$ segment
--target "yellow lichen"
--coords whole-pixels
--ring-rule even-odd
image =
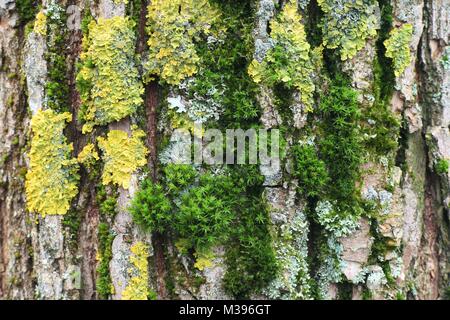
[[[148,263],[147,259],[149,255],[148,250],[148,246],[142,242],[138,242],[130,248],[132,254],[130,257],[130,263],[134,266],[128,270],[132,276],[128,284],[125,289],[122,293],[122,300],[148,300],[149,294],[150,294],[148,284],[149,279],[148,270]]]
[[[65,214],[69,210],[71,201],[76,195],[78,191],[77,185],[79,177],[77,173],[78,169],[77,159],[70,157],[73,149],[72,144],[68,144],[63,132],[66,122],[70,121],[72,117],[70,113],[65,113],[59,114],[50,109],[45,111],[40,110],[34,115],[31,121],[31,127],[33,134],[30,153],[30,164],[25,183],[28,211],[35,212],[45,215]]]
[[[159,76],[162,81],[172,85],[177,85],[184,79],[197,73],[198,68],[198,64],[200,60],[195,50],[194,40],[199,40],[201,35],[211,35],[211,26],[219,16],[218,10],[211,5],[208,0],[153,0],[148,7],[148,32],[150,36],[148,41],[149,49],[149,58],[146,67],[148,75],[148,80],[154,80],[154,76]]]
[[[102,181],[104,185],[112,183],[121,186],[128,190],[132,173],[147,163],[146,157],[148,151],[141,139],[146,134],[141,130],[134,130],[131,137],[128,136],[127,132],[119,130],[110,130],[106,139],[101,137],[97,138],[99,147],[103,153],[102,158],[104,162],[104,168],[102,177]]]
[[[46,36],[47,32],[47,17],[43,11],[41,9],[36,16],[36,18],[34,24],[34,28],[33,30],[34,32],[43,36]]]
[[[135,112],[137,108],[143,101],[141,96],[144,91],[142,84],[139,80],[139,76],[135,61],[135,35],[133,31],[133,22],[126,18],[117,16],[110,19],[99,19],[97,24],[94,20],[89,25],[89,35],[83,39],[83,47],[86,51],[81,54],[82,67],[77,76],[77,81],[83,105],[83,111],[79,116],[85,123],[83,127],[83,133],[91,132],[95,125],[104,125],[121,119]]]
[[[195,254],[196,258],[196,263],[195,261],[194,267],[201,271],[202,271],[206,268],[212,267],[214,265],[212,260],[214,257],[213,253],[212,252],[209,252],[205,253],[197,253]]]
[[[303,26],[301,22],[301,15],[298,13],[296,1],[291,1],[286,4],[278,17],[270,22],[271,30],[270,36],[274,40],[275,46],[267,54],[265,58],[261,63],[254,59],[249,67],[248,72],[256,83],[263,83],[269,85],[276,83],[283,83],[289,87],[295,87],[301,94],[301,100],[309,111],[312,109],[314,86],[311,76],[314,70],[312,60],[310,53],[310,46],[306,39],[306,34]]]
[[[95,162],[99,160],[99,156],[95,148],[94,144],[90,143],[88,143],[78,155],[77,159],[79,163],[80,163],[88,167],[92,166]]]
[[[330,49],[339,49],[342,61],[346,60],[355,56],[357,52],[363,48],[367,39],[376,35],[377,19],[375,14],[376,2],[372,0],[317,0],[318,4],[324,13],[322,23],[323,45]]]
[[[400,76],[409,65],[411,62],[411,55],[409,46],[412,36],[413,32],[413,28],[411,24],[404,24],[398,28],[394,28],[390,33],[388,39],[383,42],[386,48],[386,56],[392,59],[394,64],[394,72],[396,77]]]

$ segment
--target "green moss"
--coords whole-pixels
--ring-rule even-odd
[[[75,252],[76,249],[78,245],[78,233],[81,225],[81,221],[82,219],[81,214],[78,210],[74,209],[70,209],[64,216],[62,222],[63,228],[64,226],[67,230],[66,239],[67,239],[69,243],[69,247]]]
[[[111,276],[109,270],[109,264],[112,258],[112,243],[114,239],[114,235],[112,233],[108,224],[106,223],[100,223],[98,227],[98,252],[97,256],[98,262],[96,287],[97,293],[100,299],[107,299],[111,295],[112,291],[112,285]]]
[[[33,117],[31,121],[31,127],[33,134],[30,153],[30,167],[26,176],[26,180],[25,184],[28,210],[32,212],[38,212],[44,216],[48,214],[64,214],[69,210],[71,202],[78,192],[77,184],[79,179],[77,159],[71,158],[73,148],[72,144],[68,144],[66,139],[63,134],[63,130],[67,122],[73,118],[70,113],[57,114],[51,109],[43,111],[41,108]]]
[[[136,38],[132,29],[133,23],[127,18],[117,16],[110,19],[99,19],[96,24],[94,20],[89,23],[89,32],[83,39],[83,51],[81,55],[81,67],[77,76],[77,86],[80,92],[82,106],[78,118],[84,122],[83,133],[91,132],[96,125],[105,125],[111,122],[119,120],[134,113],[143,102],[141,95],[144,91],[142,84],[139,80],[139,76],[135,61],[134,47]]]
[[[253,40],[251,34],[253,27],[253,14],[249,3],[237,3],[231,1],[214,1],[220,10],[222,16],[228,17],[214,26],[216,30],[226,29],[226,33],[215,32],[220,33],[220,37],[210,44],[206,41],[196,41],[196,52],[202,62],[193,83],[189,88],[190,98],[194,98],[194,94],[207,97],[208,104],[214,103],[220,105],[224,111],[220,123],[229,128],[234,126],[243,128],[258,119],[260,114],[260,109],[255,97],[259,89],[246,71],[253,56]],[[215,92],[209,96],[208,92]]]
[[[449,161],[445,159],[440,159],[436,162],[435,169],[436,173],[442,175],[444,175],[448,173],[449,171]]]
[[[141,185],[139,190],[135,195],[131,203],[130,211],[135,222],[146,230],[154,232],[156,231],[163,232],[169,229],[172,225],[174,218],[172,211],[172,206],[164,191],[163,187],[159,184],[155,184],[148,179],[145,179]]]
[[[47,67],[48,71],[47,76],[48,79],[45,85],[46,102],[48,107],[58,112],[69,111],[70,102],[69,87],[69,82],[68,78],[69,74],[68,67],[66,61],[68,54],[67,50],[68,32],[66,22],[67,18],[66,13],[64,8],[54,3],[47,9],[47,30],[46,34],[47,50],[45,56],[47,63]]]
[[[37,1],[33,0],[17,0],[15,3],[19,17],[21,24],[24,25],[33,20],[34,19],[36,14],[39,9],[39,6],[37,5]]]
[[[333,183],[329,185],[328,194],[335,200],[339,201],[339,206],[346,207],[354,205],[356,194],[356,183],[360,176],[360,172],[359,167],[362,162],[364,153],[361,134],[359,130],[360,111],[356,91],[351,88],[348,81],[338,74],[332,82],[328,91],[321,98],[319,110],[323,118],[321,139],[319,142],[320,158],[326,163],[328,170],[330,179]]]
[[[118,197],[118,193],[117,188],[112,187],[108,187],[108,191],[104,185],[98,185],[96,192],[96,202],[99,206],[100,213],[106,218],[113,219],[118,211],[117,205]]]
[[[299,181],[299,191],[304,195],[311,197],[315,197],[323,195],[325,189],[329,182],[328,172],[325,163],[318,158],[317,152],[313,145],[300,145],[293,147],[292,151],[294,159],[294,175]]]
[[[268,231],[269,217],[267,206],[263,200],[261,194],[262,190],[263,176],[259,173],[258,166],[242,166],[232,171],[231,175],[232,181],[236,189],[236,195],[233,200],[235,209],[237,213],[237,219],[233,224],[231,240],[227,248],[226,257],[227,271],[224,277],[224,286],[227,292],[238,298],[249,298],[252,293],[256,293],[267,286],[276,276],[278,269],[270,235]],[[234,189],[224,191],[229,192]]]

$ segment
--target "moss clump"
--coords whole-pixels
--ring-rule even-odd
[[[149,255],[148,250],[148,246],[141,242],[138,242],[131,246],[130,251],[131,249],[130,263],[134,266],[130,270],[131,278],[126,288],[122,293],[122,300],[148,300],[151,295],[148,285],[149,280],[148,267],[148,262],[147,260]]]
[[[73,252],[75,252],[78,245],[78,234],[81,224],[81,218],[82,220],[81,214],[79,210],[71,209],[64,215],[63,221],[62,219],[62,224],[66,229],[68,231],[65,237],[68,241],[69,242],[69,246]]]
[[[98,250],[97,257],[98,263],[97,270],[98,278],[97,276],[96,287],[97,293],[100,299],[107,299],[111,295],[112,291],[112,283],[110,274],[109,269],[109,264],[112,258],[112,243],[114,239],[114,236],[110,230],[108,223],[100,223],[98,227]]]
[[[436,173],[442,175],[444,175],[448,173],[449,171],[449,161],[445,159],[440,159],[436,162],[435,169]]]
[[[411,24],[404,24],[398,28],[392,29],[387,40],[383,41],[386,48],[386,56],[392,59],[394,66],[394,72],[396,77],[399,77],[410,64],[411,62],[411,54],[409,46],[412,36],[413,32],[413,28]]]
[[[70,106],[69,83],[68,77],[69,73],[66,60],[67,56],[67,47],[68,35],[66,22],[67,18],[64,8],[53,2],[47,7],[47,35],[46,39],[47,45],[47,51],[45,56],[47,63],[48,72],[45,87],[46,103],[47,107],[59,112],[68,111]]]
[[[113,219],[117,213],[117,207],[118,193],[116,188],[109,188],[109,190],[106,190],[106,187],[102,185],[97,186],[96,201],[99,206],[100,212],[103,216],[108,218]]]
[[[134,23],[126,18],[116,16],[110,19],[99,19],[97,23],[93,20],[89,24],[89,34],[83,38],[83,47],[84,51],[80,56],[82,65],[77,76],[77,84],[82,100],[82,105],[79,115],[80,120],[85,122],[82,133],[91,132],[96,125],[105,125],[111,122],[119,120],[134,113],[138,107],[143,101],[141,96],[144,92],[135,63],[134,45],[136,40],[132,28]]]
[[[71,202],[78,192],[77,184],[79,179],[77,159],[71,158],[73,148],[72,144],[68,144],[66,139],[63,134],[63,130],[67,122],[73,118],[70,113],[57,114],[51,109],[43,111],[41,108],[33,117],[31,121],[31,127],[33,134],[30,153],[30,168],[26,175],[26,180],[25,184],[28,210],[38,212],[44,216],[48,214],[64,214],[69,210]]]
[[[341,203],[351,203],[355,199],[356,191],[356,183],[360,175],[359,167],[362,162],[364,153],[363,154],[362,137],[359,128],[360,113],[356,91],[351,88],[348,81],[341,76],[337,75],[333,81],[327,93],[324,93],[321,99],[319,110],[323,118],[322,129],[323,133],[319,145],[321,159],[326,163],[330,179],[333,183],[329,185],[329,193],[333,198]]]
[[[376,29],[375,2],[372,0],[360,0],[356,1],[340,0],[317,0],[318,4],[324,13],[321,24],[323,37],[323,45],[330,49],[338,49],[342,60],[346,60],[355,56],[357,52],[363,48],[367,39],[376,35]]]
[[[301,94],[301,100],[310,111],[312,109],[313,99],[313,94],[315,87],[311,77],[314,70],[310,55],[310,46],[306,39],[306,35],[303,24],[301,22],[302,16],[298,13],[296,1],[289,1],[284,7],[279,16],[271,21],[270,26],[271,31],[270,35],[275,44],[261,63],[253,59],[248,71],[256,83],[261,83],[271,86],[277,83],[282,83],[290,88],[295,87]]]
[[[227,250],[226,256],[227,270],[224,280],[224,286],[229,293],[239,297],[248,297],[251,293],[261,289],[274,277],[276,270],[275,258],[267,228],[268,218],[267,209],[261,199],[261,189],[257,187],[263,182],[256,166],[251,170],[246,169],[221,175],[213,175],[209,173],[194,176],[194,169],[186,165],[172,165],[165,175],[163,187],[146,181],[132,202],[131,211],[136,222],[148,230],[166,232],[170,232],[176,236],[179,249],[186,253],[193,249],[197,258],[197,267],[204,268],[210,265],[212,247],[222,243],[226,244]],[[186,172],[187,176],[181,174]]]
[[[15,3],[19,17],[21,24],[26,24],[34,19],[37,11],[39,10],[39,8],[35,0],[16,0]]]
[[[127,132],[119,130],[111,130],[108,134],[106,139],[102,137],[97,137],[98,145],[103,154],[102,158],[104,162],[104,168],[102,176],[102,181],[104,185],[112,183],[121,186],[126,189],[128,189],[130,185],[131,176],[138,168],[143,166],[147,163],[146,156],[149,152],[141,140],[146,134],[141,130],[134,130],[131,137],[129,137]]]
[[[292,148],[294,159],[294,175],[299,181],[299,191],[304,195],[311,197],[316,197],[322,195],[329,182],[328,172],[325,163],[318,158],[315,148],[311,145],[299,145]]]
[[[204,36],[211,35],[211,26],[219,16],[216,8],[210,4],[208,0],[176,0],[172,1],[160,0],[154,0],[148,7],[148,25],[147,30],[150,36],[148,41],[149,49],[149,57],[146,67],[148,75],[147,80],[153,80],[155,76],[159,76],[161,81],[172,85],[177,85],[185,79],[197,73],[200,59],[196,52],[194,42]]]
[[[145,179],[141,185],[140,189],[136,194],[131,203],[130,211],[135,222],[147,230],[153,231],[164,232],[169,229],[172,224],[174,216],[171,212],[172,208],[170,201],[168,199],[163,188],[160,184],[155,184],[148,179]]]
[[[221,123],[231,126],[242,127],[254,122],[259,118],[260,108],[255,97],[258,91],[258,87],[247,72],[248,66],[253,56],[253,39],[251,35],[254,21],[249,2],[238,4],[232,1],[219,1],[215,0],[214,4],[220,9],[221,16],[227,17],[214,25],[214,33],[219,34],[218,38],[211,41],[196,41],[196,51],[202,62],[197,75],[188,88],[189,98],[197,102],[199,95],[202,99],[199,104],[204,104],[210,111],[212,106],[220,106],[223,111],[221,115]],[[219,30],[226,30],[225,33]]]
[[[392,7],[387,0],[380,0],[381,16],[381,26],[376,44],[377,52],[377,56],[374,60],[373,67],[374,79],[372,88],[374,100],[373,104],[366,109],[363,114],[363,119],[365,123],[363,126],[363,131],[366,137],[365,142],[366,149],[373,151],[377,156],[385,156],[390,153],[395,152],[397,148],[397,142],[399,134],[400,123],[391,109],[391,103],[392,95],[395,85],[395,77],[392,60],[385,55],[386,49],[383,42],[388,38],[392,23]]]

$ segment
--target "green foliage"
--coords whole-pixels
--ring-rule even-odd
[[[310,145],[298,145],[292,148],[294,159],[294,175],[299,181],[299,191],[303,194],[309,197],[316,197],[322,195],[329,182],[328,172],[325,163],[319,159],[314,146]]]
[[[77,86],[80,92],[82,106],[78,116],[80,120],[85,122],[82,133],[91,132],[96,125],[105,125],[111,122],[119,120],[134,113],[138,107],[143,101],[141,96],[144,91],[142,84],[139,80],[139,76],[135,61],[134,46],[136,39],[133,29],[133,23],[127,18],[117,16],[109,19],[100,18],[96,24],[94,20],[89,23],[89,32],[83,39],[83,51],[81,55],[81,67],[77,76]]]
[[[445,159],[439,159],[436,164],[435,166],[435,170],[437,174],[444,175],[448,173],[449,171],[449,161]]]
[[[146,135],[142,130],[134,130],[131,137],[129,137],[127,132],[119,130],[111,130],[108,134],[106,139],[102,137],[97,137],[98,145],[103,154],[102,158],[104,162],[104,167],[102,177],[102,183],[105,185],[112,183],[121,186],[126,189],[128,189],[130,185],[131,175],[139,168],[143,166],[147,163],[146,155],[148,154],[148,151],[141,139]]]
[[[50,109],[43,111],[41,108],[33,117],[31,121],[31,127],[33,134],[31,143],[29,172],[27,172],[25,185],[28,211],[37,212],[44,216],[48,214],[64,214],[69,210],[71,202],[78,192],[77,184],[79,180],[77,159],[70,157],[73,150],[72,144],[68,144],[63,132],[66,123],[72,119],[72,115],[69,113],[58,114]]]
[[[131,203],[130,211],[135,222],[148,231],[153,231],[164,232],[169,229],[172,225],[174,218],[172,210],[172,206],[164,191],[163,187],[159,184],[154,183],[148,179],[145,179],[142,184],[139,191],[135,195]]]
[[[311,77],[314,70],[310,54],[310,46],[306,39],[306,35],[303,24],[301,22],[302,17],[297,10],[297,5],[296,1],[289,1],[284,7],[282,11],[278,17],[270,22],[271,36],[275,44],[274,48],[270,50],[265,58],[261,63],[253,59],[248,71],[256,83],[261,83],[271,86],[277,83],[282,83],[290,88],[295,87],[301,94],[301,100],[305,105],[308,110],[312,110],[313,98],[313,93],[315,88]]]
[[[355,1],[341,0],[317,0],[318,4],[324,13],[322,20],[323,45],[330,49],[339,49],[342,61],[346,60],[355,56],[357,52],[363,48],[367,39],[376,35],[376,29],[377,19],[375,13],[375,4],[374,0],[359,0]]]
[[[389,38],[383,42],[386,48],[386,56],[392,59],[394,67],[394,72],[396,77],[399,77],[410,64],[411,62],[411,54],[409,46],[412,37],[413,31],[413,26],[410,24],[404,24],[398,28],[395,28],[390,31]]]
[[[147,80],[154,80],[154,76],[159,76],[161,81],[173,85],[178,85],[185,79],[197,73],[200,59],[196,53],[194,41],[207,40],[203,37],[211,34],[211,26],[219,16],[215,7],[210,4],[208,0],[175,0],[171,1],[161,0],[153,0],[148,7],[148,24],[147,31],[149,34],[148,47],[149,45],[149,58],[145,67],[148,73]]]
[[[96,285],[97,293],[100,299],[107,299],[112,291],[112,283],[110,274],[109,269],[109,264],[112,258],[112,243],[114,239],[114,236],[110,230],[108,223],[100,223],[98,226],[98,259],[99,261],[97,269],[97,280]]]
[[[173,195],[177,195],[178,194],[189,186],[193,184],[194,181],[197,174],[196,170],[190,165],[186,165],[169,163],[163,168],[164,174],[165,185],[169,193]]]

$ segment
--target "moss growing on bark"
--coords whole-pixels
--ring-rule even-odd
[[[112,233],[108,224],[101,222],[98,227],[98,249],[97,258],[98,262],[97,271],[98,277],[97,275],[96,287],[97,293],[100,299],[107,299],[111,295],[112,291],[112,285],[111,276],[109,270],[109,264],[112,258],[112,243],[114,239],[114,235]]]

